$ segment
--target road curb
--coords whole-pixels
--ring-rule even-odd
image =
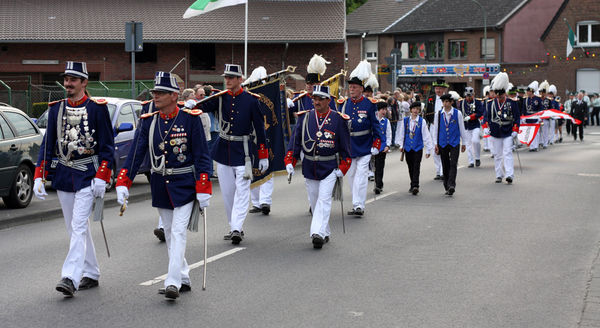
[[[62,208],[53,208],[47,210],[35,213],[30,213],[1,220],[0,221],[0,230],[6,229],[12,227],[38,222],[54,220],[62,217]],[[151,193],[149,192],[131,195],[127,200],[132,203],[143,201],[151,199]],[[111,197],[105,200],[105,209],[121,206],[116,201],[116,197]]]

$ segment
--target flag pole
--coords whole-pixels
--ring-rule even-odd
[[[247,62],[248,42],[248,1],[246,1],[245,6],[245,30],[244,49],[244,74],[246,78],[247,76],[247,71],[248,67]]]

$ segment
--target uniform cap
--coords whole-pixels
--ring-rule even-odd
[[[322,98],[326,98],[330,100],[331,96],[329,92],[329,87],[327,86],[319,85],[315,85],[313,91],[312,96],[318,96]]]
[[[243,75],[241,65],[233,64],[225,64],[225,66],[224,73],[221,75],[223,76],[238,77],[243,77]]]
[[[178,92],[180,91],[175,76],[171,75],[171,73],[167,72],[157,71],[155,77],[155,82],[154,80],[155,86],[151,91],[155,91]]]
[[[60,74],[63,76],[72,76],[81,78],[88,79],[88,75],[87,66],[85,62],[81,62],[67,61],[64,73]]]

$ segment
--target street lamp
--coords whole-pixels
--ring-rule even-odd
[[[481,9],[483,14],[484,32],[484,41],[485,39],[484,48],[484,66],[486,74],[487,72],[487,21],[486,12],[483,6],[476,0],[470,0],[473,2],[477,4]]]

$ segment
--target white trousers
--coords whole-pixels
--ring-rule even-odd
[[[541,141],[543,146],[546,148],[550,140],[550,120],[544,119],[546,120],[543,120],[544,125],[543,125],[541,130],[542,134],[542,138]]]
[[[336,179],[335,173],[332,173],[322,180],[316,180],[306,179],[305,181],[308,197],[313,213],[310,230],[310,237],[314,234],[318,234],[322,237],[330,236],[330,229],[329,224],[332,202],[332,194]]]
[[[157,228],[159,229],[163,228],[164,230],[164,226],[161,216],[159,215]]]
[[[368,186],[368,177],[369,165],[371,154],[355,158],[352,158],[352,162],[350,167],[346,175],[348,178],[350,189],[352,192],[352,200],[354,209],[360,208],[365,209],[365,204]]]
[[[467,144],[466,144],[468,159],[470,164],[474,164],[475,160],[480,160],[480,138],[479,134],[480,132],[480,128],[476,128],[472,130],[465,130],[467,135]]]
[[[274,181],[273,177],[258,187],[251,189],[251,202],[254,207],[260,207],[260,205],[265,204],[272,205],[272,197]]]
[[[439,154],[435,154],[435,152],[433,152],[432,155],[434,161],[435,169],[435,174],[438,175],[442,176],[443,174],[443,170],[442,165],[441,158]],[[433,136],[434,126],[432,123],[430,126],[430,135]],[[432,140],[434,145],[436,144],[436,140]]]
[[[70,243],[68,253],[63,265],[61,275],[62,278],[70,278],[77,290],[82,277],[87,277],[98,281],[100,274],[95,249],[90,231],[88,219],[91,215],[94,197],[90,186],[75,192],[56,191],[58,196],[64,217],[67,230],[70,236]]]
[[[483,142],[483,149],[486,150],[490,150],[489,141],[489,137],[487,138],[483,138],[482,136]]]
[[[193,206],[193,201],[182,206],[176,207],[172,210],[168,209],[158,208],[158,211],[163,221],[164,228],[169,260],[167,277],[164,284],[165,287],[173,285],[180,289],[182,282],[190,286],[189,267],[185,258],[187,232],[187,228],[192,210]]]
[[[508,177],[514,177],[514,167],[512,151],[513,144],[513,140],[511,136],[504,138],[500,138],[490,137],[492,146],[492,150],[494,154],[494,160],[496,178],[497,177],[503,178]]]
[[[245,170],[244,166],[229,166],[217,163],[217,170],[219,183],[231,231],[243,231],[243,224],[247,214],[251,180],[242,178]]]
[[[550,119],[550,126],[549,131],[550,137],[549,142],[553,144],[555,142],[556,132],[556,120],[552,119]]]

